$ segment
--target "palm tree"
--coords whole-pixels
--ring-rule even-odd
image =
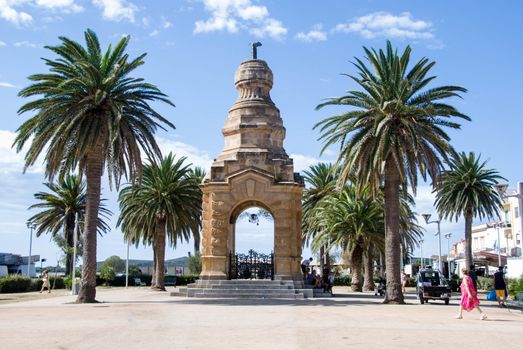
[[[310,241],[314,238],[321,229],[317,215],[317,210],[321,201],[336,191],[336,178],[337,174],[333,171],[333,166],[329,163],[319,163],[309,167],[309,169],[304,171],[304,179],[308,186],[304,191],[303,202],[302,233],[303,231],[304,244],[308,245]],[[324,246],[320,246],[319,251],[320,249],[321,270],[324,271],[324,255],[327,254]]]
[[[64,235],[64,246],[61,247],[66,255],[66,275],[71,274],[72,264],[72,248],[74,244],[74,229],[77,216],[83,228],[83,221],[85,213],[86,199],[87,198],[85,181],[81,180],[78,175],[67,175],[64,179],[54,183],[43,183],[51,192],[39,192],[33,195],[39,202],[29,207],[29,209],[41,209],[43,210],[29,218],[29,222],[36,225],[36,237],[48,232],[54,237]],[[102,199],[100,205],[100,214],[98,222],[98,231],[100,235],[109,231],[110,229],[108,225],[104,220],[109,218],[112,213],[103,204],[104,199]],[[77,242],[81,242],[81,237],[79,234]]]
[[[36,100],[27,103],[19,109],[19,113],[35,111],[34,115],[20,126],[14,144],[18,152],[30,140],[30,145],[25,157],[25,170],[35,163],[40,154],[44,153],[46,177],[52,180],[56,174],[61,178],[78,168],[79,173],[86,176],[87,192],[82,280],[77,302],[95,302],[96,292],[96,260],[97,230],[103,170],[105,166],[111,183],[118,189],[122,175],[133,180],[142,173],[141,150],[151,159],[159,155],[160,151],[153,135],[161,123],[174,128],[173,124],[161,116],[150,106],[150,102],[160,101],[173,105],[159,89],[140,78],[134,78],[129,76],[135,69],[144,64],[145,53],[131,60],[126,52],[130,37],[123,37],[113,49],[110,45],[104,54],[94,31],[86,30],[85,35],[86,47],[65,37],[60,37],[60,46],[45,46],[59,57],[55,59],[44,59],[45,64],[49,67],[50,73],[32,75],[28,78],[34,83],[20,91],[19,96],[24,97],[38,96]]]
[[[174,155],[170,154],[158,162],[153,161],[143,167],[143,175],[141,184],[134,186],[130,185],[121,190],[119,198],[121,213],[116,226],[121,226],[127,241],[135,244],[141,236],[142,240],[152,242],[155,257],[154,276],[154,283],[151,287],[160,290],[165,290],[164,283],[164,266],[166,235],[174,248],[178,240],[189,240],[191,230],[198,221],[201,209],[201,192],[193,177],[189,164],[183,164],[187,158],[183,157],[176,160]]]
[[[461,126],[452,117],[471,120],[452,106],[441,101],[445,99],[459,96],[467,90],[458,86],[446,86],[424,89],[435,77],[427,75],[435,63],[426,58],[421,58],[409,71],[411,49],[408,45],[400,56],[388,41],[386,50],[364,49],[370,68],[357,57],[354,64],[358,72],[358,76],[348,76],[362,89],[348,91],[347,95],[329,99],[316,107],[317,109],[332,105],[350,106],[356,108],[345,113],[329,117],[316,124],[313,128],[320,128],[321,133],[320,138],[324,143],[322,152],[331,145],[340,143],[340,150],[335,165],[340,171],[339,183],[344,184],[350,173],[354,172],[360,187],[369,183],[375,194],[383,190],[385,207],[386,257],[387,289],[384,303],[404,303],[400,282],[400,189],[410,185],[414,193],[416,192],[418,173],[426,180],[427,174],[435,181],[442,168],[442,163],[455,153],[449,142],[450,138],[442,128],[446,127],[456,129]]]
[[[486,169],[486,162],[481,162],[480,157],[471,152],[467,155],[464,151],[455,158],[449,161],[449,169],[443,172],[441,178],[439,185],[436,189],[436,198],[435,205],[439,214],[443,219],[456,220],[462,216],[465,218],[465,257],[466,267],[473,263],[471,242],[472,224],[473,217],[492,219],[499,216],[499,210],[502,206],[502,201],[494,187],[500,180],[505,180],[495,169]]]
[[[370,195],[368,186],[359,191],[353,186],[347,185],[338,193],[331,194],[321,202],[317,210],[318,219],[322,228],[320,232],[313,240],[313,247],[326,244],[329,248],[337,245],[344,252],[349,252],[352,273],[351,286],[352,290],[361,292],[363,283],[362,269],[364,255],[367,255],[370,248],[383,246],[383,210],[381,204]]]

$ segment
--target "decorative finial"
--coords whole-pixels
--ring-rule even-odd
[[[252,59],[257,59],[257,48],[263,45],[262,44],[261,42],[255,42],[250,44],[252,48]]]

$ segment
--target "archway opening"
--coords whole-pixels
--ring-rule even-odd
[[[269,254],[274,251],[274,219],[270,211],[260,206],[251,206],[244,209],[235,216],[237,217],[232,217],[231,224],[234,226],[232,232],[235,237],[230,237],[232,241],[229,250],[233,253],[247,253],[251,250],[261,253]]]

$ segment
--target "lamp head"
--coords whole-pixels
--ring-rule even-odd
[[[432,214],[422,214],[422,216],[424,219],[426,223],[428,223],[430,219],[431,215]]]
[[[506,184],[495,184],[494,187],[496,191],[501,198],[504,198],[508,187],[508,184],[504,183]]]
[[[451,233],[447,233],[443,236],[445,236],[445,238],[450,239],[451,235]]]

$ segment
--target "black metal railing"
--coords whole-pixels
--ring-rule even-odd
[[[268,254],[259,253],[251,249],[247,254],[233,254],[232,251],[229,255],[229,279],[274,279],[274,253]]]

